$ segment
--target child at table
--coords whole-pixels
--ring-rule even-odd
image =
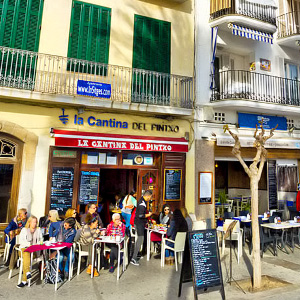
[[[121,222],[121,219],[120,214],[116,213],[112,215],[112,222],[107,226],[106,233],[107,236],[112,236],[116,238],[119,235],[120,239],[124,238],[125,234],[126,227],[124,223]],[[111,249],[110,256],[110,265],[109,272],[113,273],[115,268],[114,265],[114,261],[118,259],[118,248],[117,244],[108,244],[105,246],[107,246]]]
[[[19,238],[20,246],[21,252],[22,250],[23,264],[23,273],[22,282],[16,286],[18,287],[16,288],[22,288],[26,286],[27,284],[27,280],[31,280],[32,276],[30,272],[31,257],[31,253],[27,252],[25,252],[26,248],[32,245],[35,245],[40,243],[43,239],[42,233],[39,227],[37,227],[37,218],[34,216],[30,216],[24,228],[22,228]]]

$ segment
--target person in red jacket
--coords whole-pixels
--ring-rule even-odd
[[[112,222],[107,226],[106,233],[107,236],[112,236],[116,238],[118,236],[122,239],[125,235],[126,226],[125,225],[121,220],[120,214],[116,213],[112,215]],[[118,259],[118,248],[117,244],[107,244],[107,246],[111,248],[110,257],[110,265],[109,272],[113,273],[115,268],[114,266],[114,262]]]

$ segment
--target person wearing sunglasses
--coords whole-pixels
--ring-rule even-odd
[[[66,219],[71,217],[75,219],[75,229],[77,230],[83,227],[80,224],[77,220],[77,212],[75,208],[70,208],[66,211],[65,218]]]
[[[23,208],[22,208],[18,210],[18,213],[16,217],[12,219],[10,223],[8,225],[4,230],[5,234],[9,236],[9,240],[8,241],[6,237],[6,242],[9,242],[11,246],[10,247],[8,259],[4,265],[7,267],[9,266],[10,259],[12,251],[15,245],[16,240],[15,236],[19,234],[22,228],[24,228],[27,222],[27,209]]]
[[[170,207],[168,204],[164,204],[162,210],[159,215],[159,222],[160,224],[169,225],[170,223],[171,214],[172,214]]]

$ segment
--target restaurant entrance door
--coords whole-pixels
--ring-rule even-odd
[[[159,205],[158,201],[159,197],[158,193],[159,189],[158,188],[159,185],[158,170],[152,169],[139,169],[138,172],[138,196],[141,197],[146,190],[152,190],[153,194],[152,200],[149,204],[149,210],[153,212],[158,212],[158,205]]]

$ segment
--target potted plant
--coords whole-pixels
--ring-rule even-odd
[[[218,220],[217,219],[217,224],[218,226],[222,226],[223,224],[224,211],[225,209],[224,204],[228,203],[227,202],[228,197],[226,193],[225,189],[219,192],[218,198],[218,202],[221,204],[219,209],[220,213],[220,216]]]

